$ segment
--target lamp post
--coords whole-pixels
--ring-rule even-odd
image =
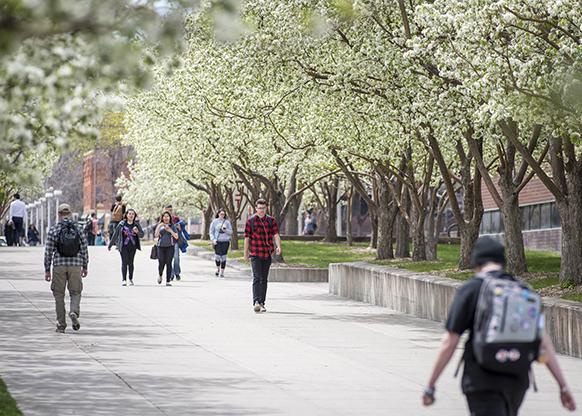
[[[37,200],[34,202],[35,212],[35,226],[38,231],[39,229],[39,210],[40,202],[41,201]]]
[[[45,196],[40,198],[41,218],[41,222],[40,227],[42,239],[43,243],[45,240],[46,231],[45,228],[45,221],[44,223],[45,217],[44,208],[44,204],[47,200]]]
[[[59,219],[58,214],[59,198],[62,194],[62,191],[60,190],[54,190],[53,193],[56,201],[55,206],[55,224],[58,223]]]
[[[53,198],[52,187],[45,195],[47,202],[47,230],[50,229],[51,225],[51,212],[50,208],[51,204],[51,198]]]

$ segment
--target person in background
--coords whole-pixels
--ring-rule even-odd
[[[224,274],[227,258],[228,248],[229,250],[230,239],[233,232],[232,226],[230,222],[226,217],[226,213],[224,209],[219,209],[214,220],[211,222],[209,233],[215,252],[215,263],[217,267],[215,275],[224,278]]]
[[[39,244],[40,242],[39,233],[34,224],[29,224],[28,230],[27,231],[28,245],[31,246],[35,246]]]
[[[174,248],[173,261],[171,280],[175,279],[180,282],[181,278],[180,251],[181,251],[180,242],[180,234],[184,240],[186,238],[183,234],[185,226],[184,222],[178,216],[173,214],[173,207],[171,204],[167,204],[164,209],[167,213],[168,211],[172,217],[172,223],[174,226],[178,235]]]
[[[14,227],[13,222],[9,219],[5,222],[4,229],[4,233],[6,240],[7,246],[10,246],[9,247],[14,245]]]
[[[111,239],[112,234],[115,228],[119,222],[123,220],[126,210],[126,204],[122,202],[122,195],[117,195],[115,198],[115,202],[113,203],[110,211],[111,213],[111,218],[108,229],[108,234]]]
[[[145,235],[137,219],[137,215],[136,211],[132,209],[128,209],[125,214],[121,222],[119,222],[114,231],[108,246],[109,251],[114,244],[121,255],[122,265],[122,286],[126,286],[128,273],[129,273],[129,285],[133,287],[134,263],[134,258],[137,250],[141,250],[140,240]]]
[[[161,284],[164,267],[166,270],[166,286],[171,286],[172,266],[172,262],[174,258],[174,249],[179,237],[175,226],[172,222],[172,216],[170,212],[166,211],[161,215],[161,222],[156,226],[155,236],[158,240],[157,244],[158,256],[158,284]]]
[[[15,246],[24,246],[24,238],[25,232],[24,227],[26,216],[26,204],[20,200],[20,196],[17,192],[14,196],[15,200],[10,204],[9,213],[9,219],[12,221],[14,229],[13,234],[14,235],[13,240]]]

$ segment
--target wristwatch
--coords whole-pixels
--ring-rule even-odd
[[[434,399],[434,395],[436,390],[433,386],[433,388],[429,387],[426,387],[424,390],[424,394]]]

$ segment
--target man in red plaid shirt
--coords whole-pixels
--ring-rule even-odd
[[[281,255],[281,243],[277,221],[273,217],[266,215],[267,203],[263,198],[256,201],[256,214],[252,216],[248,219],[245,227],[244,254],[244,258],[251,261],[253,276],[253,305],[255,313],[266,312],[265,303],[267,289],[268,275],[272,260],[271,255],[274,250],[277,255]]]

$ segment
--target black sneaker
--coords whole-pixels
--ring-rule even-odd
[[[73,312],[72,311],[69,315],[70,318],[72,322],[72,326],[73,330],[77,331],[80,329],[80,325],[77,314]]]
[[[216,271],[215,274],[216,277],[220,276],[219,275],[219,271]]]
[[[181,279],[180,275],[175,275],[175,277],[176,281],[180,281]]]
[[[65,333],[65,328],[61,327],[57,327],[55,331],[55,332],[60,333]]]

